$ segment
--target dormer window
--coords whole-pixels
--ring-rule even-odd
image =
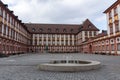
[[[117,8],[118,7],[114,8],[114,14],[117,14]]]
[[[65,28],[64,27],[63,32],[67,32]]]
[[[109,15],[110,19],[112,16],[112,12],[110,10]]]
[[[60,29],[56,28],[56,32],[59,32],[59,30]]]
[[[51,30],[52,29],[48,28],[48,32],[51,32]]]
[[[73,32],[73,29],[69,30],[72,32]]]
[[[92,26],[90,25],[88,25],[88,28],[92,28]]]
[[[35,32],[35,28],[32,28],[32,31]]]
[[[44,29],[40,28],[39,31],[42,32],[43,30]]]

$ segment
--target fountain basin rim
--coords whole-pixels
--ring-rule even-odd
[[[68,72],[75,71],[85,71],[99,68],[101,63],[97,61],[92,61],[86,60],[86,61],[91,63],[87,64],[80,64],[66,63],[61,63],[63,64],[57,63],[59,64],[45,63],[39,64],[38,67],[40,70],[51,71],[68,71],[66,72],[70,71]],[[58,61],[60,60],[55,60]],[[81,59],[80,61],[82,61]],[[79,60],[78,59],[78,61],[79,61]]]

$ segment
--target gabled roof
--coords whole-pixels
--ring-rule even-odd
[[[115,8],[119,3],[120,5],[120,0],[117,0],[117,1],[110,6],[110,7],[106,9],[103,13],[107,13],[108,12],[112,9]]]
[[[36,33],[41,34],[39,33],[44,34],[49,34],[47,33],[54,34],[54,33],[57,34],[55,33],[60,34],[76,34],[80,32],[82,30],[89,30],[90,32],[90,30],[94,31],[98,31],[100,29],[98,29],[87,19],[82,23],[84,24],[47,24],[33,23],[25,23],[26,26],[29,32],[31,33],[38,34]]]
[[[99,31],[99,29],[88,19],[87,19],[83,22],[82,26],[81,31]]]

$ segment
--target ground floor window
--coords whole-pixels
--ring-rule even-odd
[[[109,45],[107,45],[106,48],[107,52],[109,49]]]
[[[117,50],[120,51],[120,43],[118,44],[117,45]]]
[[[111,50],[114,51],[115,49],[114,48],[114,44],[111,45]]]

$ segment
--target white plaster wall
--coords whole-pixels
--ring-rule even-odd
[[[74,39],[75,41],[74,36],[73,34],[72,37],[72,44],[74,47],[74,41],[75,43]]]

